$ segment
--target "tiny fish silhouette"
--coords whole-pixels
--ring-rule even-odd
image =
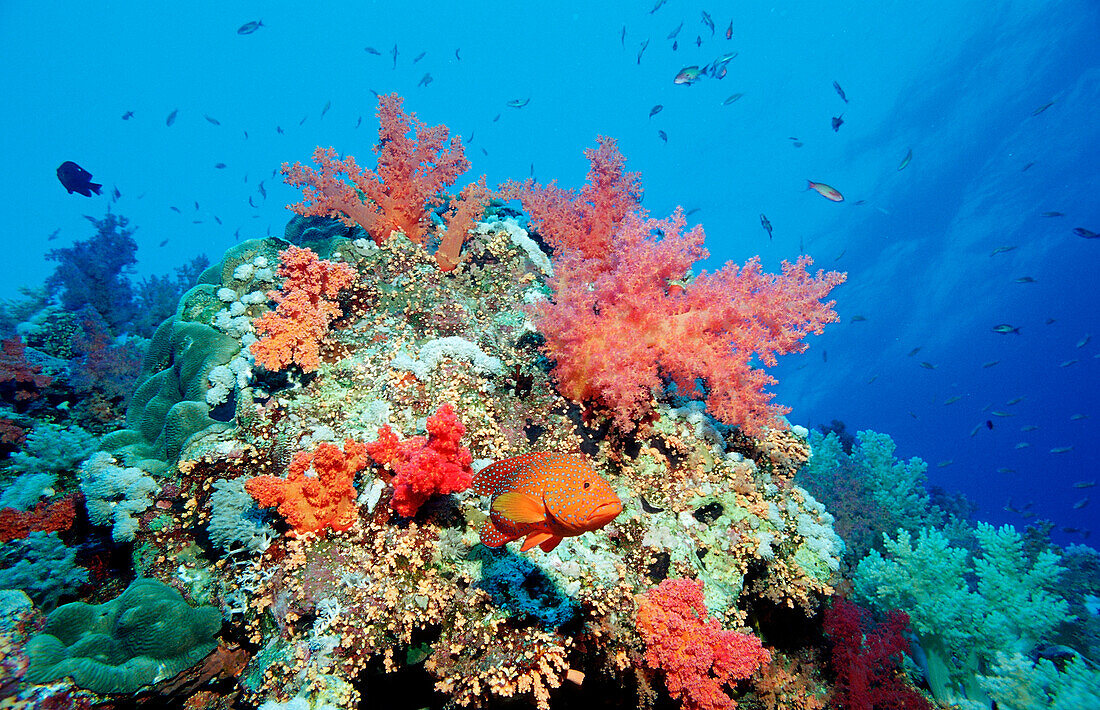
[[[237,29],[237,35],[248,35],[253,33],[263,26],[262,20],[258,21],[251,21],[244,24]]]
[[[58,167],[56,172],[59,180],[67,190],[69,194],[76,192],[90,198],[92,191],[97,195],[101,194],[101,184],[91,182],[92,174],[74,162],[66,161]]]
[[[480,495],[493,495],[490,518],[483,525],[480,531],[481,543],[491,547],[500,547],[513,540],[525,538],[520,551],[525,551],[537,545],[545,552],[553,550],[563,538],[597,530],[613,520],[622,510],[621,502],[610,485],[594,470],[586,457],[580,454],[540,452],[526,454],[498,461],[481,470],[473,477],[473,489]]]

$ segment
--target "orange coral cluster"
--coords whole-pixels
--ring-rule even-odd
[[[322,260],[310,249],[291,246],[279,253],[281,263],[277,271],[285,280],[281,291],[271,291],[267,295],[277,303],[276,309],[266,313],[254,323],[255,331],[265,336],[249,347],[257,363],[270,370],[278,370],[292,363],[297,363],[305,373],[313,371],[319,367],[319,344],[333,319],[341,314],[341,309],[333,300],[343,288],[350,286],[357,275],[354,269],[346,264]]]
[[[342,452],[336,445],[321,443],[314,453],[298,452],[293,459],[286,479],[268,475],[254,477],[245,482],[246,491],[264,507],[278,506],[278,510],[292,527],[291,537],[320,532],[327,528],[340,531],[351,527],[357,520],[356,492],[353,483],[354,475],[367,464],[366,445],[347,439]],[[307,475],[311,468],[314,475]]]

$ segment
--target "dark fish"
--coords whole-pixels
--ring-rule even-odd
[[[1073,230],[1075,235],[1088,239],[1093,239],[1100,238],[1100,233],[1097,233],[1082,227],[1078,227]]]
[[[853,315],[850,321],[851,323],[860,322],[866,322],[867,318],[861,315]]]
[[[331,101],[326,101],[326,102],[320,113],[320,118],[323,118],[326,113],[328,112],[331,107]]]
[[[281,134],[285,134],[284,130],[279,126],[277,125],[276,129],[278,134],[283,135]]]
[[[692,207],[694,208],[690,208],[685,214],[685,217],[688,217],[694,214],[699,212],[701,209],[700,207]]]
[[[986,369],[994,366],[998,364],[999,364],[999,360],[995,360],[993,361],[989,361],[985,362],[980,366],[984,369]]]
[[[1021,168],[1021,172],[1025,172],[1026,171],[1036,163],[1033,162],[1029,162]]]
[[[642,56],[648,45],[649,40],[647,39],[641,43],[637,55],[636,62],[639,66],[641,61]]]
[[[701,13],[701,19],[704,25],[706,25],[710,30],[713,36],[715,33],[715,26],[713,21],[710,15],[704,10]]]
[[[658,130],[657,133],[658,137],[665,143],[667,144],[668,140],[668,136],[667,135],[663,130]]]
[[[455,53],[454,52],[457,61],[461,61],[461,58],[459,54],[460,50],[460,48],[456,48]]]
[[[234,233],[235,241],[239,240],[239,233],[240,229],[238,228],[237,228]]]
[[[1015,279],[1015,283],[1036,283],[1037,281],[1033,277],[1027,276],[1023,276]]]
[[[649,117],[651,118],[662,110],[663,110],[663,105],[657,104],[652,107],[649,113]]]
[[[203,220],[194,220],[193,219],[192,224],[202,224],[203,222]]]
[[[199,211],[200,207],[198,202],[196,201],[194,201],[194,207],[196,211]]]
[[[299,122],[299,126],[305,125],[304,124],[308,118],[308,116],[303,116],[303,117]]]
[[[524,99],[515,99],[508,101],[506,105],[510,107],[517,108],[522,108],[529,104],[530,98],[526,98]]]
[[[985,425],[988,430],[992,430],[994,428],[992,420],[986,420]]]
[[[364,51],[371,55],[381,56],[381,52],[373,47],[369,46],[364,48]]]
[[[222,225],[222,222],[219,217],[215,215],[213,218],[218,225]]]
[[[57,168],[56,173],[60,182],[67,190],[69,194],[76,192],[84,196],[90,197],[92,192],[100,196],[102,184],[91,182],[92,174],[74,162],[70,161],[65,161]]]
[[[823,350],[822,353],[823,358],[823,362],[827,362],[827,350]]]
[[[1052,106],[1055,102],[1053,100],[1035,109],[1032,114],[1033,116],[1037,116]]]
[[[488,154],[487,150],[483,147],[480,149],[484,156],[487,156]]]
[[[725,38],[728,40],[732,39],[733,33],[733,21],[731,20],[726,30],[725,34]]]
[[[723,105],[729,105],[737,101],[745,95],[742,93],[736,93],[726,98],[723,102]]]
[[[172,206],[169,208],[177,213],[181,213],[181,211],[178,207]]]
[[[415,57],[412,62],[412,64],[416,64],[417,63],[426,56],[426,51],[423,51]]]
[[[621,45],[625,50],[625,47],[626,25],[622,25],[621,36]]]
[[[990,257],[994,256],[1001,253],[1005,253],[1016,249],[1018,247],[1015,245],[1003,245],[997,247],[990,253]]]
[[[258,190],[264,199],[266,200],[266,190],[264,187],[263,180],[261,180],[258,184]]]
[[[215,169],[224,169],[228,166],[224,163],[219,162],[214,165]]]
[[[134,117],[134,113],[132,110],[128,110],[121,116],[122,120],[128,120],[133,117]]]
[[[922,348],[922,346],[918,346],[914,348],[906,355],[909,357],[911,357],[918,353]]]
[[[921,368],[932,370],[936,369],[936,365],[926,361],[922,361],[920,364]]]
[[[254,202],[252,196],[249,196],[248,201],[251,207],[255,208],[257,207]]]
[[[832,117],[831,122],[832,127],[834,132],[838,132],[841,125],[844,123],[843,118],[843,114],[839,115],[841,116]]]
[[[701,36],[696,35],[698,36],[697,37],[695,42],[697,47],[701,47],[702,41]]]
[[[760,223],[762,227],[768,234],[770,240],[772,239],[773,227],[768,219],[762,212],[760,215]]]
[[[359,116],[357,122],[355,126],[356,130],[361,125],[362,121],[362,116]]]
[[[166,125],[169,127],[173,125],[176,119],[178,113],[178,109],[173,109],[166,118]]]
[[[846,97],[845,93],[837,81],[833,81],[833,87],[837,93],[842,99],[846,103],[848,103],[848,99]]]
[[[430,73],[426,73],[420,80],[417,85],[419,87],[426,87],[434,80]]]
[[[393,59],[393,68],[396,69],[397,59],[399,53],[398,50],[398,46],[396,42],[391,52]]]
[[[992,331],[999,334],[1006,334],[1013,333],[1019,335],[1020,331],[1019,327],[1015,327],[1009,324],[999,324],[992,327]]]
[[[497,114],[496,114],[492,120],[492,122],[498,122],[501,116],[501,114],[499,113]]]
[[[1041,216],[1049,218],[1065,216],[1064,213],[1056,211],[1049,211],[1048,212],[1044,212]]]
[[[245,131],[243,131],[244,137],[247,141],[248,137],[248,133],[246,129]]]
[[[56,228],[51,234],[47,236],[47,241],[51,241],[57,238],[61,230],[60,228]]]
[[[672,48],[673,52],[678,50],[678,40],[674,40],[673,43]]]
[[[168,240],[166,239],[162,241],[161,241],[158,246],[161,247],[165,247],[168,242]]]
[[[217,126],[221,125],[217,119],[205,114],[203,114],[204,119],[210,123]]]
[[[666,39],[675,39],[683,26],[683,20],[679,25],[667,35]]]
[[[896,170],[900,171],[906,168],[910,163],[912,159],[912,149],[910,148]]]
[[[253,33],[263,26],[262,19],[258,21],[251,21],[244,24],[237,29],[237,35],[248,35]]]
[[[649,13],[650,14],[654,13],[668,1],[666,0],[657,0],[654,6]]]
[[[861,199],[851,203],[855,206],[858,206],[866,204],[866,200],[865,199]]]
[[[469,137],[464,141],[467,145],[473,142],[475,134],[475,130],[472,130],[469,135]]]

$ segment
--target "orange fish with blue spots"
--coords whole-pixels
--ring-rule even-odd
[[[480,495],[493,495],[490,517],[480,529],[481,542],[490,547],[499,547],[513,540],[525,538],[520,551],[525,551],[537,545],[546,553],[552,550],[565,538],[597,530],[613,520],[622,510],[621,502],[608,482],[598,475],[584,455],[542,452],[525,454],[495,462],[478,472],[473,479],[473,489]]]

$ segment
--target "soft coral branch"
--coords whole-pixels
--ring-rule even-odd
[[[286,183],[303,189],[303,202],[287,206],[303,216],[327,216],[339,218],[347,225],[359,225],[379,244],[397,230],[418,244],[426,244],[432,224],[430,213],[439,208],[451,208],[443,246],[435,255],[442,269],[454,268],[466,229],[479,215],[489,199],[483,183],[470,185],[454,204],[444,193],[470,166],[459,136],[451,138],[447,126],[428,126],[403,110],[401,98],[396,93],[379,97],[379,141],[373,150],[378,154],[376,170],[359,166],[352,155],[340,159],[333,148],[317,147],[312,155],[317,168],[299,163],[282,167]]]

